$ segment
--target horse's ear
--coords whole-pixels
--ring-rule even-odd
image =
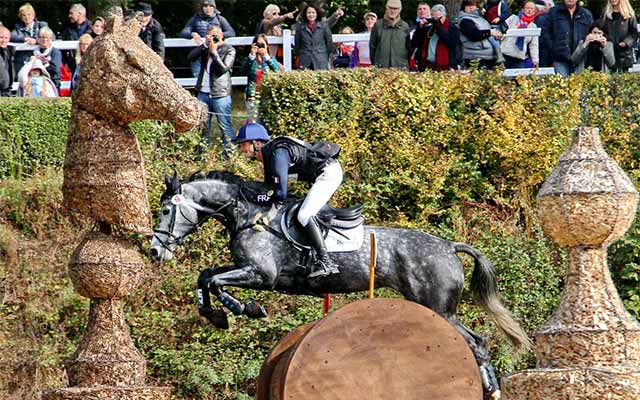
[[[171,181],[172,187],[174,193],[178,193],[179,190],[181,185],[180,178],[177,172],[178,171],[174,171],[174,174]]]
[[[113,33],[119,29],[122,25],[123,21],[123,13],[121,7],[112,7],[107,13],[107,21],[105,27],[105,31],[108,33]]]
[[[167,190],[171,190],[172,188],[172,178],[167,174],[165,174],[164,179],[165,185]]]
[[[140,12],[136,12],[133,17],[125,21],[124,25],[125,29],[129,31],[130,32],[132,36],[138,36],[140,32],[141,29],[141,25],[140,18],[144,15]]]

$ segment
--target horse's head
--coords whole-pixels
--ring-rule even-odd
[[[165,182],[166,188],[161,197],[161,206],[158,224],[154,232],[149,254],[152,259],[160,261],[168,261],[173,257],[176,247],[204,221],[210,216],[219,219],[229,227],[235,226],[234,212],[236,211],[238,194],[237,185],[239,178],[232,174],[224,172],[213,172],[206,175],[199,173],[195,174],[190,178],[188,183],[182,183],[178,175],[174,173],[173,177],[165,176]]]
[[[176,83],[172,74],[164,65],[162,59],[147,46],[138,36],[141,27],[137,17],[127,20],[123,18],[121,9],[115,8],[108,19],[105,32],[97,38],[83,57],[79,84],[74,93],[74,105],[109,120],[114,120],[123,125],[137,120],[154,119],[171,121],[178,132],[186,131],[201,123],[207,114],[204,106]]]
[[[198,225],[198,215],[197,204],[189,196],[188,191],[183,192],[179,176],[175,173],[173,177],[165,176],[166,189],[161,198],[161,206],[159,220],[153,237],[149,254],[152,259],[160,261],[169,261],[172,257],[177,245],[182,243],[185,237],[195,230]]]

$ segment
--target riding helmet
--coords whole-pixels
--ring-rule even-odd
[[[265,127],[260,124],[256,123],[247,123],[239,129],[237,134],[236,143],[240,143],[248,141],[260,141],[267,142],[271,139]]]

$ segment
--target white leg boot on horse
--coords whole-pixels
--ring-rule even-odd
[[[339,270],[329,256],[326,247],[322,233],[314,216],[312,217],[304,228],[305,233],[310,241],[312,246],[315,250],[317,256],[315,261],[312,266],[313,269],[307,277],[312,278],[325,277],[332,274],[338,274]]]

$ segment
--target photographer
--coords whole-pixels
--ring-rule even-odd
[[[200,68],[195,87],[198,92],[197,98],[207,105],[209,112],[215,114],[221,133],[224,147],[225,157],[229,157],[232,151],[232,143],[235,139],[235,135],[231,120],[232,103],[231,96],[232,85],[231,74],[235,58],[236,52],[233,46],[224,43],[224,35],[220,26],[214,25],[208,29],[204,43],[191,51],[188,56],[190,62],[200,61]],[[207,146],[211,147],[211,115],[209,115],[207,127],[204,138]]]
[[[412,40],[412,46],[419,50],[416,54],[416,60],[419,71],[423,72],[426,68],[441,71],[451,69],[457,70],[461,67],[462,61],[462,53],[460,45],[460,32],[456,25],[450,22],[447,16],[446,8],[440,4],[436,4],[431,10],[431,17],[427,19],[425,24],[417,29]]]
[[[263,34],[259,34],[254,37],[251,47],[251,52],[243,64],[242,69],[242,74],[247,76],[247,83],[245,91],[245,99],[248,117],[249,122],[259,122],[258,109],[255,99],[255,94],[259,87],[260,82],[265,73],[280,71],[280,66],[275,58],[271,56],[268,43],[267,36]]]
[[[600,23],[596,22],[591,28],[585,38],[585,40],[580,42],[571,56],[571,61],[575,68],[575,73],[579,73],[586,69],[591,69],[595,71],[607,72],[614,67],[616,62],[614,52],[613,43],[607,39]]]

